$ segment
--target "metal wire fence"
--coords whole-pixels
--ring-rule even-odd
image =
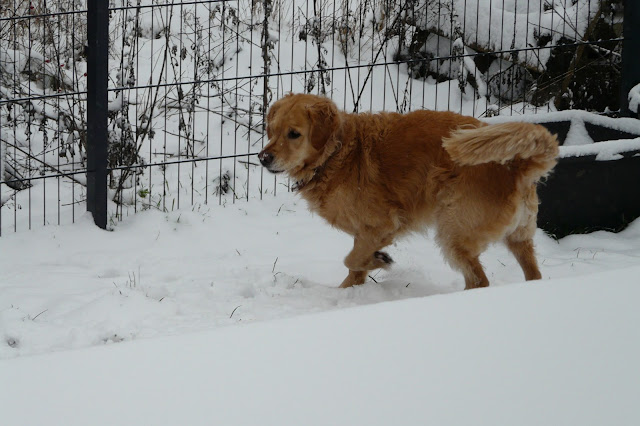
[[[211,0],[196,1],[116,0],[89,3],[85,0],[0,0],[0,117],[0,147],[0,234],[43,225],[74,222],[88,208],[102,227],[140,210],[153,209],[168,211],[189,206],[200,209],[212,202],[226,204],[288,190],[290,185],[282,178],[264,174],[254,156],[264,144],[264,117],[270,103],[288,91],[329,95],[342,109],[357,111],[429,109],[450,110],[473,116],[511,115],[570,108],[586,109],[610,114],[625,109],[623,93],[631,81],[623,75],[624,16],[634,7],[623,9],[621,0]],[[630,69],[637,79],[637,65]]]

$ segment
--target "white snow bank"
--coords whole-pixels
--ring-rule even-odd
[[[543,45],[547,47],[559,43],[562,38],[574,40],[580,40],[598,9],[600,3],[582,0],[570,2],[553,2],[551,7],[548,2],[538,0],[526,1],[508,0],[489,2],[454,0],[445,2],[427,2],[427,10],[416,16],[422,26],[426,26],[430,29],[437,29],[446,35],[463,34],[466,45],[482,45],[488,50],[526,49],[516,54],[520,60],[532,67],[544,68],[551,55],[551,49],[541,49],[535,52],[527,50],[548,35],[549,41]]]
[[[630,110],[636,113],[636,114],[640,112],[638,108],[640,104],[640,83],[639,83],[630,90],[628,95],[629,109]]]
[[[477,425],[640,425],[637,402],[640,397],[640,338],[638,301],[640,266],[593,275],[401,301],[199,333],[0,361],[2,414],[3,424],[128,425],[212,425],[379,425],[402,424]]]

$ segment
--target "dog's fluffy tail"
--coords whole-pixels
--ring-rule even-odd
[[[524,166],[527,171],[527,175],[534,181],[547,174],[555,166],[559,152],[557,138],[540,125],[520,122],[511,122],[509,123],[497,124],[474,128],[462,128],[455,131],[447,138],[443,139],[443,147],[449,154],[453,161],[461,165],[477,165],[492,162]]]

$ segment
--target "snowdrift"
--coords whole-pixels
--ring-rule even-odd
[[[44,424],[87,425],[117,424],[334,425],[444,424],[449,425],[530,425],[553,424],[576,425],[634,425],[640,423],[637,401],[640,396],[640,337],[637,301],[640,296],[639,266],[587,276],[508,286],[382,304],[186,335],[1,361],[3,423],[13,425]]]

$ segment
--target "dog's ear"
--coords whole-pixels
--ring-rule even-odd
[[[266,129],[268,138],[272,138],[270,126],[274,116],[278,109],[279,109],[281,105],[279,102],[275,102],[269,109],[267,113],[266,120],[264,124]]]
[[[336,131],[338,126],[338,110],[334,102],[329,99],[320,98],[317,102],[307,106],[307,109],[311,125],[310,129],[310,140],[314,148],[320,152],[330,138]]]
[[[273,117],[279,108],[280,106],[281,105],[277,102],[273,104],[268,110],[266,119],[267,123],[273,119]]]
[[[286,99],[291,98],[294,94],[289,92],[284,96],[271,105],[273,106],[268,109],[266,117],[266,123],[264,124],[268,125],[274,117],[275,113],[279,110],[282,105],[282,101]]]

